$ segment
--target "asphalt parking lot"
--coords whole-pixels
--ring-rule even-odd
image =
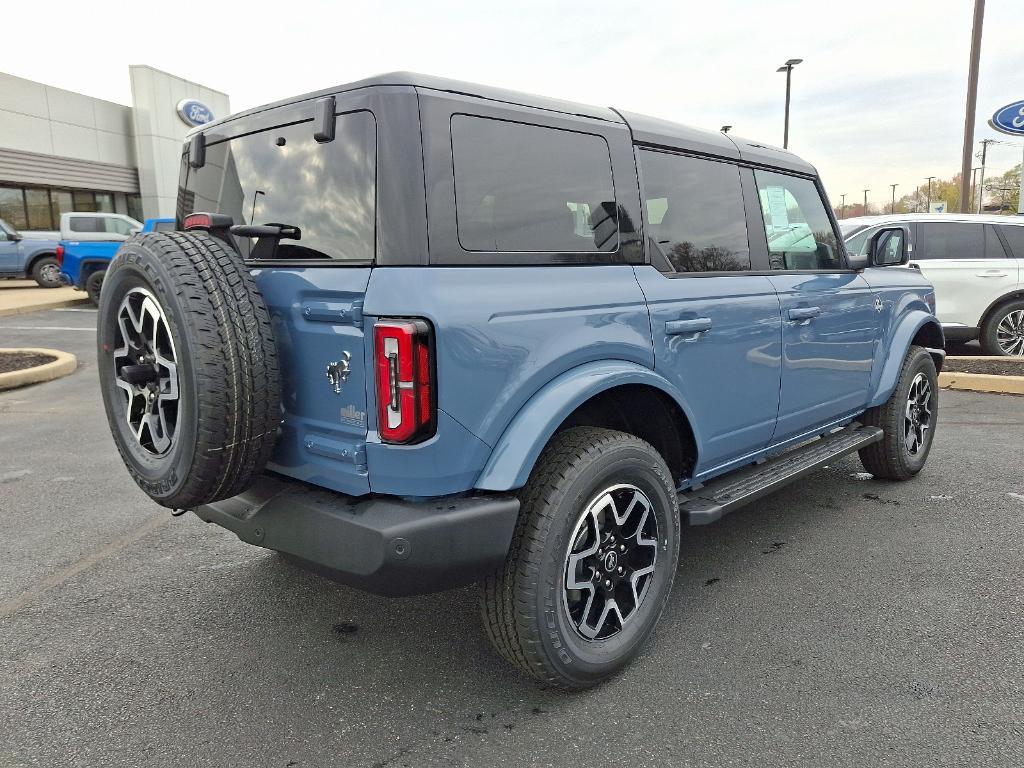
[[[400,601],[374,597],[322,580],[189,515],[174,519],[147,499],[130,480],[109,437],[95,379],[94,311],[57,310],[0,319],[0,346],[53,346],[79,355],[81,370],[67,378],[0,396],[0,766],[294,766],[951,765],[1020,766],[1024,761],[1024,398],[943,391],[939,432],[929,464],[916,480],[899,485],[864,479],[855,456],[711,527],[689,531],[669,608],[653,643],[638,663],[603,687],[575,696],[540,689],[505,667],[485,642],[473,588]]]

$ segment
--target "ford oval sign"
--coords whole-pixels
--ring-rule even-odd
[[[177,107],[177,112],[182,121],[191,126],[199,126],[213,121],[214,117],[212,112],[206,105],[199,101],[186,98],[178,102]]]
[[[1024,135],[1024,99],[1005,106],[999,109],[989,121],[990,126],[998,131],[1013,135]]]

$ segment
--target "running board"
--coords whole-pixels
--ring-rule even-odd
[[[679,508],[689,525],[704,525],[714,522],[729,512],[758,499],[792,482],[838,458],[882,440],[883,432],[879,427],[861,425],[856,423],[784,453],[763,463],[724,476],[696,490],[679,494]]]

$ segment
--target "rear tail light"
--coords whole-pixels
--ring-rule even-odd
[[[183,227],[185,230],[198,229],[208,229],[212,227],[211,215],[204,213],[197,213],[186,216],[183,222]]]
[[[64,245],[58,244],[55,249],[55,255],[57,262],[59,266],[63,266],[63,262],[65,250]]]
[[[434,433],[436,412],[433,355],[430,326],[425,320],[384,320],[377,322],[374,328],[374,344],[378,413],[378,430],[382,441],[393,443],[412,443],[426,438]]]

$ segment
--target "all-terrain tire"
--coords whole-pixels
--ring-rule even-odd
[[[861,420],[866,425],[881,427],[884,433],[883,440],[860,450],[859,455],[864,468],[878,479],[905,480],[917,474],[924,466],[932,445],[938,416],[938,381],[934,362],[928,351],[918,346],[911,346],[905,358],[894,390],[886,402],[865,412]],[[912,452],[907,436],[908,402],[911,397],[911,390],[915,383],[921,384],[922,378],[929,388],[930,420],[923,442]]]
[[[54,288],[61,287],[62,283],[60,275],[60,266],[55,256],[51,255],[39,257],[33,264],[31,272],[31,277],[36,281],[38,285],[44,288]]]
[[[1024,331],[1024,299],[1019,299],[1007,303],[995,309],[986,320],[980,331],[979,340],[983,350],[989,355],[1000,356],[1017,356],[1024,355],[1024,344],[1020,344],[1020,337],[1015,334]],[[1006,327],[1008,349],[1004,349],[999,340],[999,325],[1006,319]]]
[[[176,509],[188,509],[242,493],[264,468],[272,450],[281,421],[278,355],[267,307],[243,261],[227,244],[205,233],[166,232],[141,234],[125,241],[107,271],[99,307],[98,332],[98,366],[101,389],[110,429],[127,469],[141,489],[160,505]],[[141,442],[129,422],[128,398],[125,393],[123,354],[115,360],[118,344],[126,348],[118,318],[140,296],[154,300],[163,314],[177,364],[177,419],[169,449],[161,453]],[[142,364],[126,366],[137,371],[145,368]],[[170,387],[162,379],[159,388]]]
[[[98,307],[100,303],[103,282],[104,282],[106,270],[96,270],[90,274],[86,280],[84,288],[90,301]]]
[[[635,436],[603,428],[582,427],[565,430],[554,437],[542,453],[526,485],[519,493],[522,508],[505,564],[483,582],[481,608],[484,627],[494,647],[506,660],[540,682],[569,690],[582,689],[601,682],[631,662],[651,634],[666,605],[678,563],[680,534],[679,513],[674,485],[664,460],[652,446]],[[650,586],[635,615],[608,639],[587,639],[579,634],[563,602],[567,559],[580,515],[604,489],[626,482],[642,490],[652,502],[658,530],[657,558]]]

